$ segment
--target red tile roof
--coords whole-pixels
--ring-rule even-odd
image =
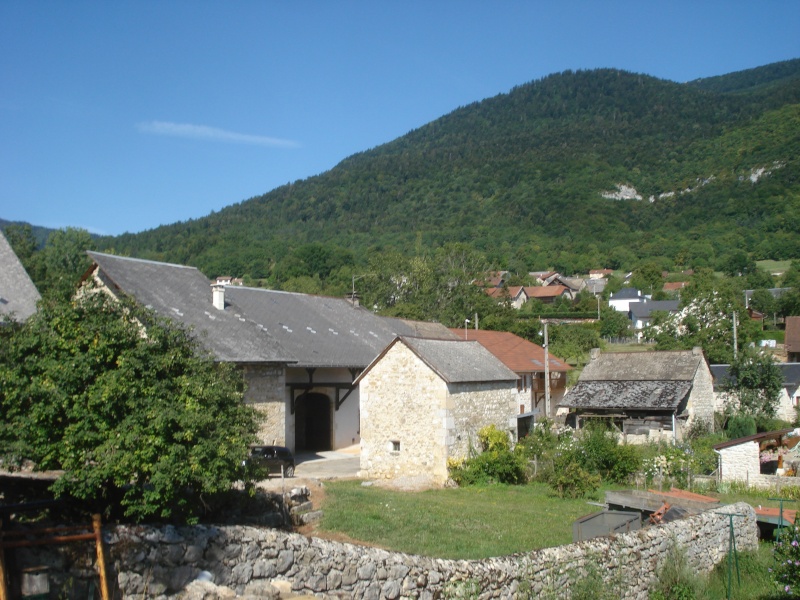
[[[496,298],[500,298],[503,296],[504,288],[500,287],[495,287],[491,288],[488,288],[484,291],[491,297]],[[511,286],[507,288],[510,299],[516,299],[519,295],[522,289],[522,286]]]
[[[674,291],[679,290],[685,287],[689,282],[666,282],[663,287],[663,291]]]
[[[517,373],[544,372],[544,349],[540,346],[509,332],[482,330],[452,328],[451,331],[464,340],[465,335],[468,340],[476,340],[513,371]],[[561,359],[550,354],[548,358],[549,370],[553,372],[564,372],[570,370],[571,366]]]
[[[568,287],[561,285],[553,285],[551,286],[538,286],[526,287],[524,288],[529,298],[551,298],[563,295],[564,293],[569,291]]]

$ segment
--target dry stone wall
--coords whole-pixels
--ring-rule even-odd
[[[451,597],[468,593],[480,598],[532,598],[547,590],[563,591],[581,574],[593,565],[625,599],[644,599],[673,543],[684,549],[690,565],[699,572],[708,572],[726,556],[729,540],[729,513],[746,515],[732,519],[739,551],[757,548],[757,529],[754,510],[744,503],[724,507],[665,525],[533,552],[483,560],[446,560],[411,555],[319,539],[273,529],[237,526],[227,527],[202,526],[180,527],[119,526],[108,530],[105,537],[118,588],[117,597],[139,600],[176,597],[199,577],[251,597],[254,586],[279,583],[297,593],[331,598],[378,599],[416,598],[422,600]]]

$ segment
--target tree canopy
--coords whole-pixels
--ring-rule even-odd
[[[736,402],[736,408],[740,413],[757,418],[771,418],[775,416],[783,383],[783,375],[771,356],[764,354],[753,349],[748,349],[738,355],[730,365],[728,382],[725,386],[726,390]]]
[[[67,495],[109,507],[118,506],[127,517],[135,519],[156,518],[180,521],[197,519],[203,509],[203,498],[225,491],[241,476],[239,466],[258,428],[255,410],[241,403],[243,380],[230,366],[215,364],[186,330],[137,305],[112,301],[105,293],[86,293],[73,301],[52,298],[42,303],[40,311],[24,324],[12,324],[0,328],[0,452],[4,465],[14,467],[31,460],[38,470],[65,470],[65,474],[52,486],[57,495]]]

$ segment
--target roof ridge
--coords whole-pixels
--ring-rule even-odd
[[[171,263],[149,259],[145,259],[133,257],[124,256],[89,250],[87,250],[87,254],[91,257],[98,256],[111,258],[134,262],[138,262],[143,263],[187,269],[190,269],[199,271],[200,270],[196,267],[188,265],[183,265],[175,263]]]

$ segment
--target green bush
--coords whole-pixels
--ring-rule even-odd
[[[468,459],[461,464],[451,468],[450,475],[455,482],[460,485],[483,485],[495,483],[514,484],[521,484],[526,482],[524,459],[519,455],[505,449],[492,451],[486,451]]]
[[[642,461],[640,452],[635,446],[624,444],[619,444],[617,434],[604,424],[596,423],[589,426],[583,430],[583,435],[579,441],[581,466],[588,471],[600,475],[604,479],[617,483],[624,483],[634,474],[641,469]]]
[[[562,468],[558,468],[554,469],[548,482],[550,486],[560,498],[571,498],[594,497],[601,483],[601,478],[597,475],[593,475],[584,469],[576,462],[572,461],[567,464]]]
[[[765,432],[791,428],[794,426],[790,422],[776,418],[758,417],[755,420],[757,432]]]
[[[729,439],[736,439],[753,435],[757,433],[756,423],[754,418],[751,415],[737,414],[728,419],[726,426],[726,434]]]

